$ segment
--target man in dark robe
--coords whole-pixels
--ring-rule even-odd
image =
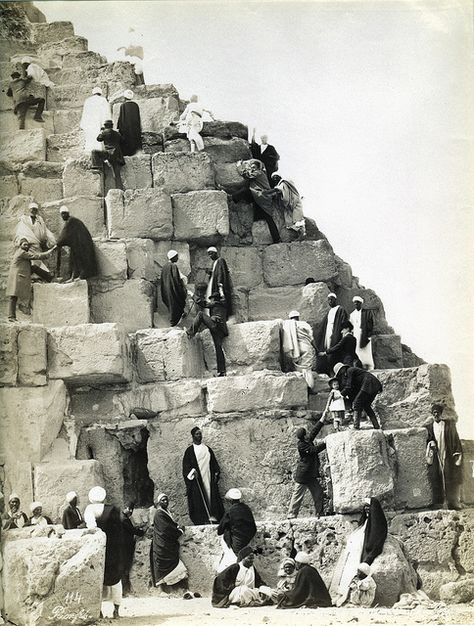
[[[131,592],[130,573],[133,564],[136,542],[136,537],[142,537],[144,534],[144,530],[134,525],[131,519],[135,505],[131,503],[123,509],[121,518],[123,535],[123,568],[122,581],[123,595],[126,596]]]
[[[248,546],[240,551],[238,555],[238,562],[231,565],[216,576],[214,581],[211,602],[213,607],[218,608],[226,608],[231,605],[244,606],[257,606],[271,602],[266,601],[275,596],[271,589],[266,586],[253,564],[255,556],[253,549]]]
[[[104,126],[97,138],[97,142],[103,142],[104,146],[104,150],[93,150],[91,154],[93,168],[99,168],[104,164],[112,167],[115,183],[115,188],[119,189],[123,189],[123,185],[121,179],[120,170],[121,166],[125,164],[121,147],[122,139],[120,133],[113,129],[113,120],[108,120],[104,122]]]
[[[218,488],[218,483],[220,476],[220,467],[211,448],[202,443],[202,430],[195,426],[191,431],[193,443],[185,451],[182,464],[182,471],[187,493],[189,516],[195,525],[218,523],[224,514],[223,506]]]
[[[65,206],[60,206],[60,213],[62,218],[65,223],[57,241],[58,254],[57,261],[57,272],[59,276],[60,267],[61,253],[60,248],[66,246],[70,248],[71,275],[70,280],[85,279],[96,276],[98,272],[96,257],[94,245],[91,234],[82,221],[77,218],[70,216],[69,209]]]
[[[223,296],[227,304],[227,320],[233,313],[233,286],[229,270],[225,259],[220,256],[217,250],[213,245],[206,250],[213,263],[212,270],[208,270],[209,277],[209,283],[207,293],[206,295],[210,296],[213,293],[219,292],[221,287],[223,292]]]
[[[65,529],[72,529],[81,528],[85,527],[85,523],[83,519],[82,515],[78,507],[78,496],[76,492],[72,491],[67,493],[66,498],[68,504],[64,510],[62,516],[62,524]]]
[[[140,112],[138,104],[132,100],[135,94],[130,90],[126,90],[123,94],[126,100],[120,106],[117,128],[121,136],[122,140],[121,145],[123,156],[132,156],[138,151],[142,149],[142,136]]]
[[[342,338],[334,346],[327,348],[325,352],[318,353],[321,356],[328,355],[333,357],[338,362],[351,366],[361,367],[362,365],[357,355],[356,350],[357,341],[352,333],[353,329],[352,323],[348,320],[341,323],[341,330]]]
[[[161,296],[164,303],[168,309],[170,314],[170,326],[176,326],[179,322],[184,312],[187,295],[186,287],[182,276],[177,265],[178,258],[178,254],[175,250],[171,250],[167,254],[168,262],[163,266],[160,280]]]
[[[310,564],[310,558],[308,554],[304,552],[298,552],[295,557],[297,572],[293,588],[285,592],[283,596],[280,600],[277,608],[294,608],[305,607],[310,608],[327,607],[331,607],[332,603],[330,595],[326,586],[318,571]]]
[[[372,497],[365,500],[362,513],[358,523],[359,527],[366,523],[364,538],[360,561],[366,563],[370,566],[377,556],[381,555],[388,533],[388,524],[382,506],[377,498]]]
[[[255,127],[253,130],[250,146],[251,153],[254,159],[262,161],[266,169],[267,177],[271,187],[275,187],[276,181],[272,180],[272,174],[278,170],[278,164],[280,157],[274,146],[269,144],[267,135],[263,135],[260,137],[261,143],[260,145],[255,142]]]
[[[426,425],[428,433],[427,460],[430,465],[430,475],[433,486],[434,503],[443,505],[446,500],[448,509],[461,510],[460,497],[460,489],[462,482],[462,446],[454,421],[442,418],[444,407],[439,404],[434,404],[431,409],[434,420]]]
[[[371,421],[373,428],[380,429],[380,425],[373,409],[372,404],[376,397],[382,390],[382,385],[378,378],[366,370],[358,367],[351,367],[337,362],[334,367],[335,376],[339,382],[341,394],[349,399],[352,404],[352,408],[354,412],[354,429],[360,429],[360,421],[363,410]]]
[[[232,504],[229,509],[225,512],[218,526],[217,535],[222,535],[226,544],[234,553],[237,556],[241,550],[249,544],[255,535],[257,530],[254,517],[250,507],[241,501],[241,493],[239,489],[233,488],[226,493],[226,499],[230,500]]]
[[[337,303],[337,297],[335,293],[331,292],[327,297],[328,303],[330,308],[320,329],[317,342],[318,352],[325,352],[337,344],[342,338],[341,326],[343,322],[347,321],[348,317],[347,313],[343,307]],[[317,368],[318,373],[324,373],[331,374],[334,364],[338,362],[334,354],[328,354],[326,358],[318,359]]]
[[[27,76],[26,72],[22,75],[18,72],[14,72],[10,75],[12,79],[5,94],[13,99],[14,111],[18,118],[19,124],[19,129],[24,129],[26,116],[28,109],[36,105],[35,115],[33,119],[38,122],[44,122],[42,115],[45,105],[45,98],[38,98],[31,94],[31,88],[30,84],[33,79],[31,76]]]

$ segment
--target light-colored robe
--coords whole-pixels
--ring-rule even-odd
[[[80,127],[85,133],[85,145],[84,150],[88,153],[94,150],[103,150],[103,143],[96,140],[105,121],[111,119],[111,112],[110,105],[105,97],[96,94],[87,98],[84,102],[81,120]]]
[[[355,309],[350,315],[349,318],[354,327],[353,333],[356,338],[356,352],[361,362],[363,367],[369,370],[374,370],[374,364],[371,340],[369,339],[368,343],[363,349],[360,345],[361,333],[361,320],[362,310]]]
[[[313,388],[314,384],[314,377],[312,371],[314,361],[315,351],[313,345],[313,334],[311,326],[306,322],[293,319],[283,321],[283,351],[287,358],[291,358],[297,371],[301,371],[309,388]]]
[[[26,238],[30,244],[29,250],[33,253],[41,253],[44,247],[51,248],[56,244],[56,239],[52,232],[47,228],[42,216],[37,216],[34,223],[30,215],[25,215],[20,218],[16,228],[14,244],[18,246],[21,239]],[[37,260],[32,264],[38,266],[44,270],[49,272],[48,268],[41,260]]]

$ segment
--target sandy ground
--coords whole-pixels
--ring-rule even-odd
[[[405,610],[387,609],[368,609],[362,610],[338,608],[320,609],[279,610],[273,607],[268,607],[245,609],[236,608],[222,609],[213,609],[208,598],[185,601],[180,598],[125,598],[121,607],[122,618],[118,620],[104,618],[99,624],[113,624],[117,626],[173,626],[177,625],[192,626],[242,626],[253,625],[298,626],[315,626],[360,625],[395,624],[401,626],[419,624],[474,624],[474,605],[452,605],[446,608]],[[103,615],[111,615],[112,607],[110,603],[103,603]]]

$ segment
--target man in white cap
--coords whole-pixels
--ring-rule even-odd
[[[20,498],[18,494],[12,493],[9,497],[7,510],[2,515],[2,529],[7,530],[21,528],[28,524],[28,518],[24,512],[20,509]]]
[[[79,498],[75,491],[71,491],[66,494],[67,507],[66,505],[62,515],[62,524],[66,530],[71,529],[81,528],[85,527],[85,523],[83,519],[82,515],[78,507]]]
[[[310,608],[327,607],[332,607],[332,602],[329,592],[325,584],[318,571],[311,564],[310,554],[301,551],[296,554],[295,558],[297,573],[293,587],[290,591],[285,591],[283,596],[278,603],[278,608],[286,609],[304,607]]]
[[[161,297],[170,314],[170,326],[177,326],[183,315],[186,303],[187,293],[185,278],[181,273],[177,264],[179,258],[177,250],[169,250],[167,254],[168,261],[164,265],[161,272],[160,285]]]
[[[312,390],[314,386],[314,378],[312,370],[314,362],[315,353],[312,329],[308,322],[300,321],[300,315],[298,311],[294,310],[288,314],[289,319],[284,321],[282,327],[282,349],[286,362],[292,364],[296,370],[302,372],[309,389]]]
[[[230,488],[224,496],[231,503],[229,508],[224,514],[219,524],[217,534],[222,537],[221,544],[222,542],[223,553],[217,571],[220,572],[233,563],[237,563],[237,556],[242,549],[250,544],[256,533],[256,526],[254,517],[250,507],[241,501],[242,494],[240,490],[236,488]]]
[[[120,510],[114,505],[105,504],[106,492],[101,486],[95,486],[88,493],[90,503],[84,511],[84,519],[88,529],[99,528],[106,534],[105,564],[102,601],[111,600],[114,606],[113,617],[119,618],[119,609],[122,599],[122,585],[121,580],[123,572],[122,529]]]
[[[54,247],[56,243],[56,239],[52,232],[48,229],[43,218],[39,214],[39,205],[35,202],[29,203],[29,214],[21,217],[17,225],[15,233],[15,244],[18,245],[20,240],[24,238],[28,239],[30,252],[34,253],[40,253]],[[47,282],[52,281],[52,275],[47,266],[40,260],[31,264],[31,271]]]
[[[358,565],[356,574],[350,584],[348,597],[343,606],[352,607],[364,607],[369,608],[372,606],[375,599],[376,591],[376,584],[371,574],[371,567],[367,563],[363,562]]]
[[[36,110],[33,119],[38,122],[44,122],[42,115],[45,105],[45,98],[41,97],[35,97],[32,93],[31,83],[34,79],[30,76],[27,76],[24,71],[22,75],[16,71],[11,74],[12,79],[9,84],[6,95],[13,99],[13,112],[18,118],[20,130],[25,128],[25,121],[27,112],[29,108],[36,106]]]
[[[102,89],[99,87],[94,87],[92,91],[92,95],[87,98],[84,102],[82,114],[80,122],[80,128],[85,132],[85,144],[84,149],[86,153],[90,153],[94,150],[103,151],[103,144],[96,139],[102,128],[105,121],[111,118],[111,114],[110,105],[106,98],[102,95]]]
[[[36,501],[31,503],[30,507],[31,515],[29,519],[29,526],[43,526],[52,525],[52,520],[47,516],[43,515],[43,507],[41,501]]]
[[[213,121],[214,119],[212,113],[208,110],[203,108],[198,102],[198,95],[192,95],[189,102],[180,117],[178,122],[179,132],[185,132],[190,143],[190,149],[193,154],[196,150],[200,151],[204,150],[204,143],[200,133],[203,127],[203,116],[206,112]]]
[[[324,352],[328,349],[336,345],[342,338],[341,326],[344,321],[347,321],[348,317],[347,313],[343,307],[337,303],[337,298],[336,293],[332,292],[327,295],[329,310],[320,329],[317,343],[318,347],[318,352]],[[323,362],[318,363],[318,372],[330,374],[334,365],[337,361],[337,356],[329,354]]]
[[[138,151],[142,149],[142,133],[140,111],[139,105],[133,101],[134,95],[133,90],[127,89],[122,94],[125,101],[120,106],[117,124],[117,128],[121,136],[122,140],[121,145],[123,156],[132,156]]]
[[[357,355],[361,362],[364,369],[373,370],[374,366],[372,351],[371,337],[373,333],[374,323],[373,312],[369,309],[363,308],[364,299],[359,296],[354,296],[352,300],[354,304],[355,308],[350,315],[350,320],[354,327],[354,335],[357,341],[356,348]]]
[[[95,249],[91,234],[83,222],[77,218],[71,216],[67,206],[63,205],[59,209],[64,225],[57,241],[58,254],[57,261],[57,276],[60,272],[61,254],[61,247],[65,246],[70,248],[70,256],[71,276],[69,280],[87,279],[96,276],[98,272]]]
[[[227,312],[227,320],[233,313],[233,286],[229,270],[226,262],[224,258],[220,257],[217,247],[211,246],[207,249],[207,253],[213,263],[212,269],[208,270],[209,280],[206,295],[208,301],[213,293],[220,293],[221,297],[225,299]]]

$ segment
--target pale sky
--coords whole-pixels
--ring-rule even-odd
[[[383,300],[388,320],[407,345],[428,362],[446,363],[451,367],[461,435],[474,438],[474,421],[470,414],[474,404],[474,318],[471,307],[474,299],[473,258],[474,85],[473,20],[471,0],[437,0],[430,2],[388,0],[281,2],[176,2],[172,1],[90,2],[73,1],[34,2],[50,20],[71,20],[77,33],[89,39],[89,49],[105,54],[110,61],[117,58],[116,48],[130,42],[129,27],[135,27],[145,50],[145,77],[148,84],[173,82],[184,99],[197,92],[203,105],[221,119],[238,120],[267,133],[281,155],[280,172],[293,179],[303,196],[305,213],[314,218],[340,257],[349,262],[363,285],[374,289]]]

